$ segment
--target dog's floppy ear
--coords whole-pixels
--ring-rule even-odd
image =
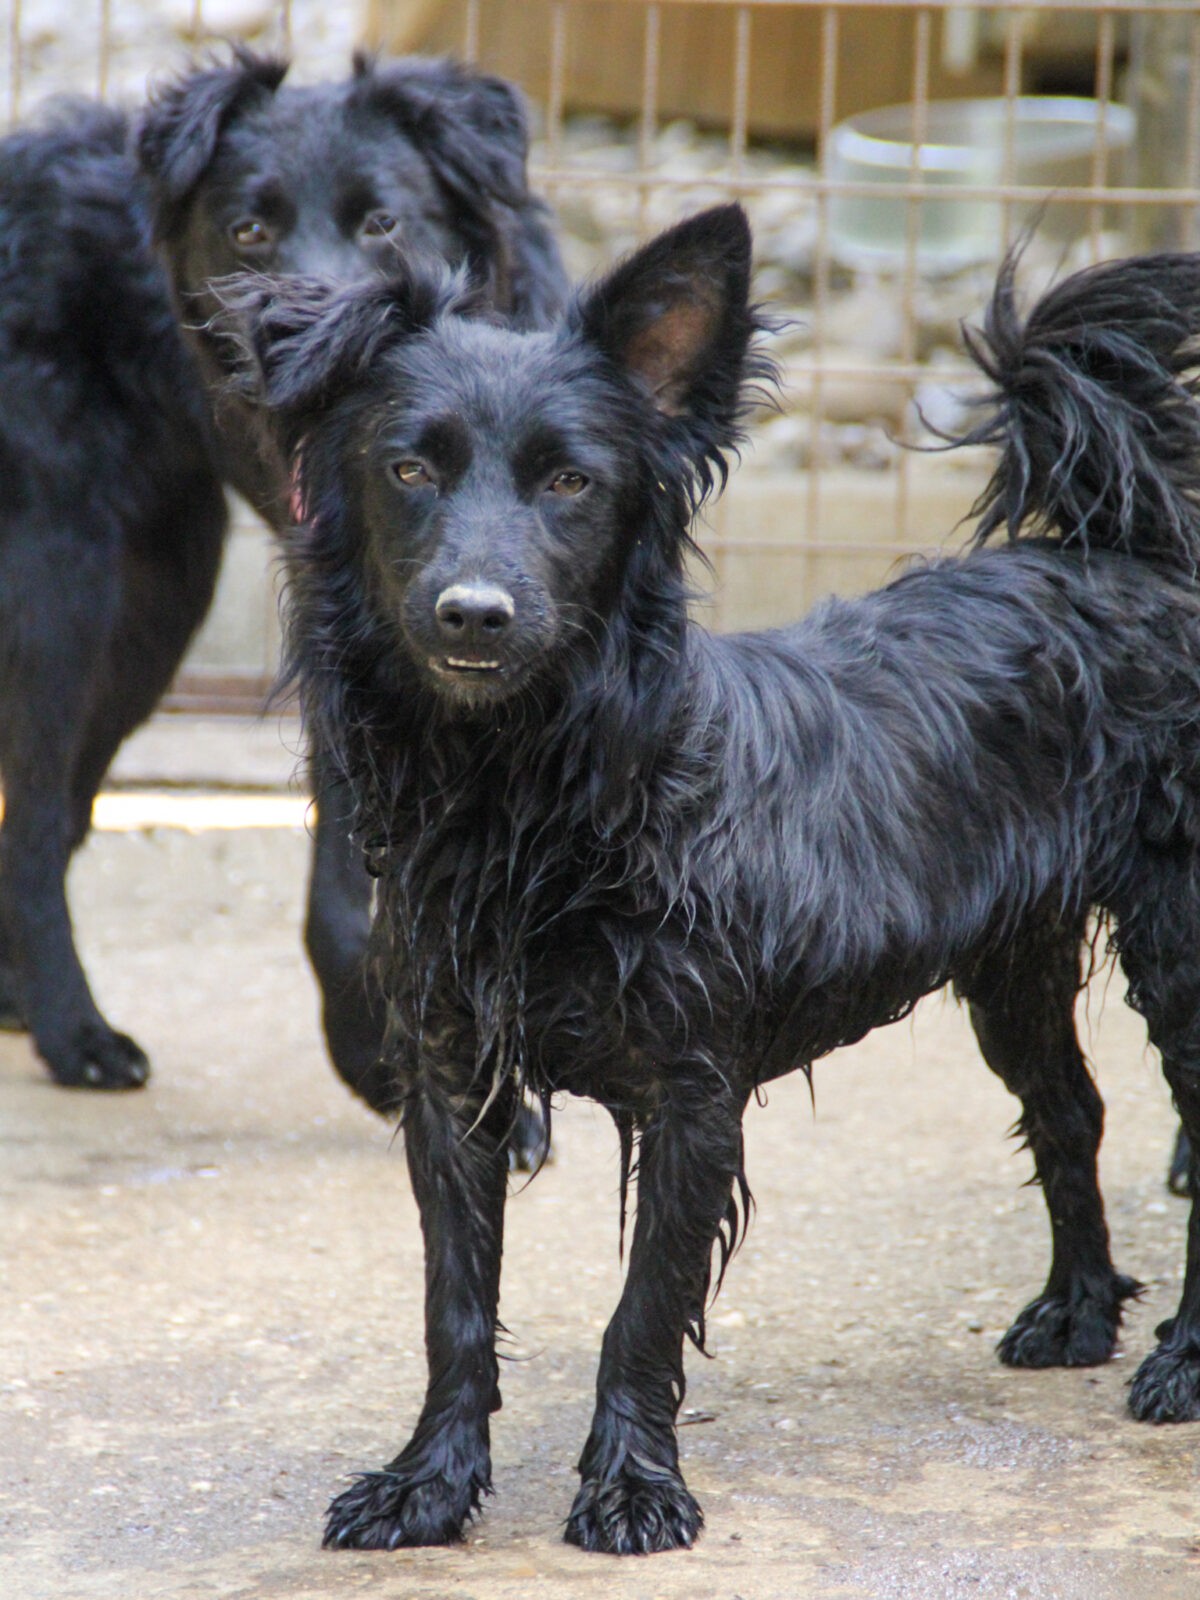
[[[392,327],[397,304],[390,286],[382,282],[346,289],[322,279],[278,277],[244,274],[215,285],[223,310],[211,326],[233,351],[236,390],[286,424],[289,419],[310,414],[336,389],[371,361],[371,357]]]
[[[390,116],[419,148],[442,186],[468,208],[478,208],[482,197],[518,208],[529,199],[526,171],[528,135],[524,103],[518,91],[504,80],[480,73],[450,60],[414,58],[384,65],[361,52],[354,59],[355,101]]]
[[[403,276],[346,286],[315,278],[271,276],[245,273],[214,284],[223,308],[210,328],[233,351],[234,387],[241,396],[267,411],[286,445],[293,445],[307,423],[326,404],[372,369],[382,351],[432,321],[444,307],[454,304],[462,281],[449,273],[437,279]]]
[[[583,334],[640,385],[663,416],[700,424],[710,444],[719,447],[735,441],[751,338],[759,326],[748,301],[751,267],[751,233],[742,207],[728,204],[699,213],[657,237],[626,260],[582,298],[579,310]]]
[[[154,186],[156,205],[156,232],[162,237],[170,237],[180,224],[193,191],[211,163],[226,127],[244,108],[273,94],[287,74],[288,64],[284,59],[256,54],[243,47],[236,47],[230,62],[195,70],[155,93],[140,118],[136,136],[138,160]]]

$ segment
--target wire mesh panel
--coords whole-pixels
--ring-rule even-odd
[[[294,0],[91,0],[90,11],[64,0],[11,0],[2,61],[10,121],[23,117],[45,94],[68,89],[135,103],[150,82],[220,36],[292,53],[301,76],[342,75],[353,46],[456,53],[519,82],[530,99],[536,132],[531,169],[557,214],[569,267],[578,276],[596,272],[646,234],[703,205],[736,196],[748,207],[756,232],[759,290],[785,324],[774,345],[785,382],[779,410],[758,417],[744,463],[701,538],[717,572],[709,621],[728,628],[794,616],[821,593],[875,583],[906,553],[951,542],[982,481],[983,462],[928,449],[965,419],[974,381],[960,354],[959,323],[979,317],[1003,250],[1031,229],[1021,271],[1030,291],[1074,265],[1135,249],[1200,245],[1200,10],[1192,0],[1146,0],[1146,4],[882,3],[878,0],[763,0],[752,6],[705,0],[365,0],[361,8]],[[274,603],[263,575],[268,541],[244,524],[245,561],[232,561],[212,625],[197,649],[212,678],[254,675],[245,661],[218,660],[224,634],[260,634],[258,677],[274,669]]]

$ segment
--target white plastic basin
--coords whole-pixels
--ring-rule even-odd
[[[1007,102],[997,98],[932,101],[927,108],[924,141],[914,152],[912,107],[903,104],[872,110],[847,119],[832,129],[826,153],[826,176],[839,181],[906,184],[916,177],[929,191],[920,200],[917,264],[927,272],[944,273],[995,256],[1002,242],[1002,202],[966,197],[955,192],[966,186],[995,185],[1004,181]],[[1013,183],[1041,190],[1091,185],[1097,140],[1106,152],[1105,183],[1119,183],[1135,136],[1135,117],[1129,107],[1078,97],[1023,96],[1013,101]],[[904,263],[909,202],[904,198],[834,194],[829,201],[830,241],[835,257],[850,267],[896,268]],[[1082,233],[1088,225],[1089,208],[1085,203],[1055,207],[1055,233]],[[1014,208],[1019,223],[1032,213],[1039,202],[1032,197],[1029,205]]]

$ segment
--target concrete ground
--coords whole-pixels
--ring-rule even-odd
[[[991,1349],[1012,1314],[1041,1287],[1048,1244],[1040,1193],[1022,1186],[1030,1162],[1003,1137],[1015,1105],[981,1065],[962,1016],[944,999],[817,1067],[815,1112],[802,1079],[777,1086],[748,1119],[749,1167],[758,1213],[711,1318],[713,1361],[693,1356],[681,1438],[685,1473],[707,1512],[708,1531],[694,1552],[625,1562],[582,1555],[560,1543],[588,1412],[600,1332],[618,1294],[616,1138],[587,1105],[566,1105],[555,1124],[556,1163],[511,1199],[502,1316],[513,1332],[503,1410],[493,1423],[496,1493],[460,1549],[332,1555],[318,1548],[323,1507],[350,1472],[384,1462],[404,1440],[422,1395],[419,1233],[399,1148],[386,1128],[349,1098],[325,1063],[298,934],[307,850],[300,806],[284,802],[239,828],[236,795],[218,794],[186,814],[195,831],[157,825],[163,806],[127,793],[117,831],[98,832],[79,859],[72,882],[80,939],[102,1005],[151,1052],[156,1074],[146,1092],[112,1098],[50,1087],[22,1037],[0,1036],[0,1594],[11,1600],[386,1596],[401,1600],[607,1599],[1178,1600],[1200,1593],[1200,1429],[1137,1426],[1124,1411],[1125,1383],[1178,1294],[1186,1208],[1162,1188],[1173,1116],[1140,1027],[1120,1002],[1120,980],[1095,985],[1083,1020],[1110,1111],[1103,1172],[1117,1260],[1149,1285],[1129,1315],[1122,1356],[1101,1371],[1018,1373],[1000,1368]],[[273,724],[248,730],[175,721],[156,725],[122,757],[123,783],[284,785],[294,764]]]

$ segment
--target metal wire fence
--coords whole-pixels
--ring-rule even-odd
[[[771,622],[796,613],[820,593],[875,582],[901,554],[943,543],[972,502],[983,464],[913,450],[961,415],[971,376],[957,351],[957,322],[979,315],[1000,254],[1036,219],[1026,276],[1034,283],[1074,265],[1143,247],[1200,245],[1200,9],[1193,0],[1117,4],[883,0],[658,0],[443,0],[366,0],[362,8],[293,0],[96,0],[83,12],[69,0],[11,0],[1,65],[11,122],[47,93],[67,89],[135,101],[151,81],[215,38],[234,36],[291,53],[305,77],[344,73],[352,46],[446,50],[520,80],[535,107],[534,181],[560,213],[569,265],[590,272],[657,227],[712,200],[737,197],[749,207],[759,243],[761,286],[788,324],[778,348],[786,382],[781,411],[764,416],[727,500],[712,511],[703,542],[716,570],[715,625]],[[226,677],[270,675],[276,642],[272,621],[262,622],[261,662],[234,666]],[[1046,124],[1047,92],[1060,110]]]

